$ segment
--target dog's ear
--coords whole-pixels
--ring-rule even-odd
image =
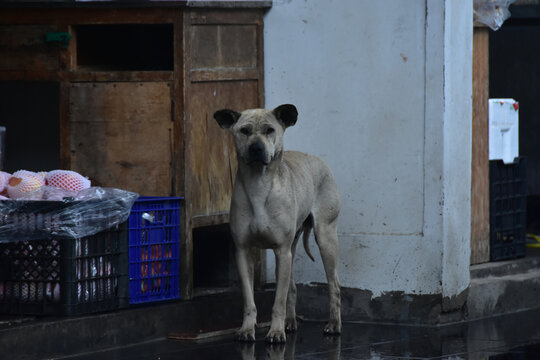
[[[294,126],[297,120],[298,114],[297,110],[295,106],[291,104],[285,104],[279,106],[273,110],[274,116],[286,127]]]
[[[220,126],[220,127],[224,129],[228,129],[232,127],[240,117],[242,115],[241,114],[233,110],[227,109],[221,109],[223,110],[219,110],[214,113],[214,118]]]

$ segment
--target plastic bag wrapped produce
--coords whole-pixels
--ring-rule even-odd
[[[483,24],[489,27],[493,30],[498,30],[502,25],[506,19],[510,17],[510,12],[507,8],[516,0],[474,0],[474,8],[473,12],[474,16],[474,22],[477,23]]]
[[[33,192],[31,199],[0,200],[0,243],[49,238],[61,238],[76,239],[92,235],[120,224],[128,219],[131,208],[139,194],[119,189],[111,188],[91,187],[77,192],[43,185],[38,192]],[[36,200],[36,198],[46,198],[49,200]],[[39,192],[43,192],[44,196],[38,196]]]

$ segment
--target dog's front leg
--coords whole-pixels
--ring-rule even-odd
[[[236,254],[236,258],[239,276],[240,278],[244,304],[244,308],[243,323],[236,336],[237,340],[242,341],[255,341],[255,329],[257,313],[256,306],[254,300],[253,284],[254,272],[254,264],[250,249],[246,248],[237,247]]]
[[[286,341],[285,328],[286,304],[287,296],[291,274],[292,262],[292,255],[290,247],[284,247],[276,249],[274,251],[276,258],[276,291],[274,303],[272,311],[272,320],[270,329],[266,337],[266,341],[273,343],[282,343]]]

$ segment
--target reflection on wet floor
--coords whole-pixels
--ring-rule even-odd
[[[272,360],[291,359],[298,358],[296,351],[296,345],[302,343],[297,332],[292,334],[288,334],[286,344],[264,344],[264,349],[266,353],[266,357],[263,357],[261,353],[256,353],[255,350],[258,345],[254,343],[248,344],[239,344],[237,348],[241,356],[241,360],[251,360],[263,358]],[[323,336],[321,332],[321,347],[308,355],[312,356],[321,355],[321,358],[332,360],[336,360],[341,359],[341,336]]]
[[[168,360],[177,359],[240,359],[244,360],[269,359],[323,359],[327,360],[348,359],[470,359],[496,360],[505,359],[540,359],[540,310],[536,310],[472,322],[438,327],[356,323],[344,323],[342,337],[327,337],[322,334],[323,322],[308,322],[301,323],[297,333],[288,335],[286,344],[272,345],[264,343],[264,333],[258,334],[256,343],[239,343],[232,340],[232,335],[216,340],[207,340],[202,343],[176,341],[161,339],[128,347],[77,356],[69,356],[70,359],[84,360],[97,358],[121,360],[150,359]]]
[[[531,344],[525,345],[510,349],[509,351],[504,353],[490,356],[488,360],[536,360],[540,359],[540,343]]]

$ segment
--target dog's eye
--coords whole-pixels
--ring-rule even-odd
[[[250,132],[249,128],[241,128],[240,131],[243,135],[249,136],[251,132]]]
[[[274,133],[275,131],[275,129],[273,128],[267,128],[266,131],[266,135],[270,135]]]

